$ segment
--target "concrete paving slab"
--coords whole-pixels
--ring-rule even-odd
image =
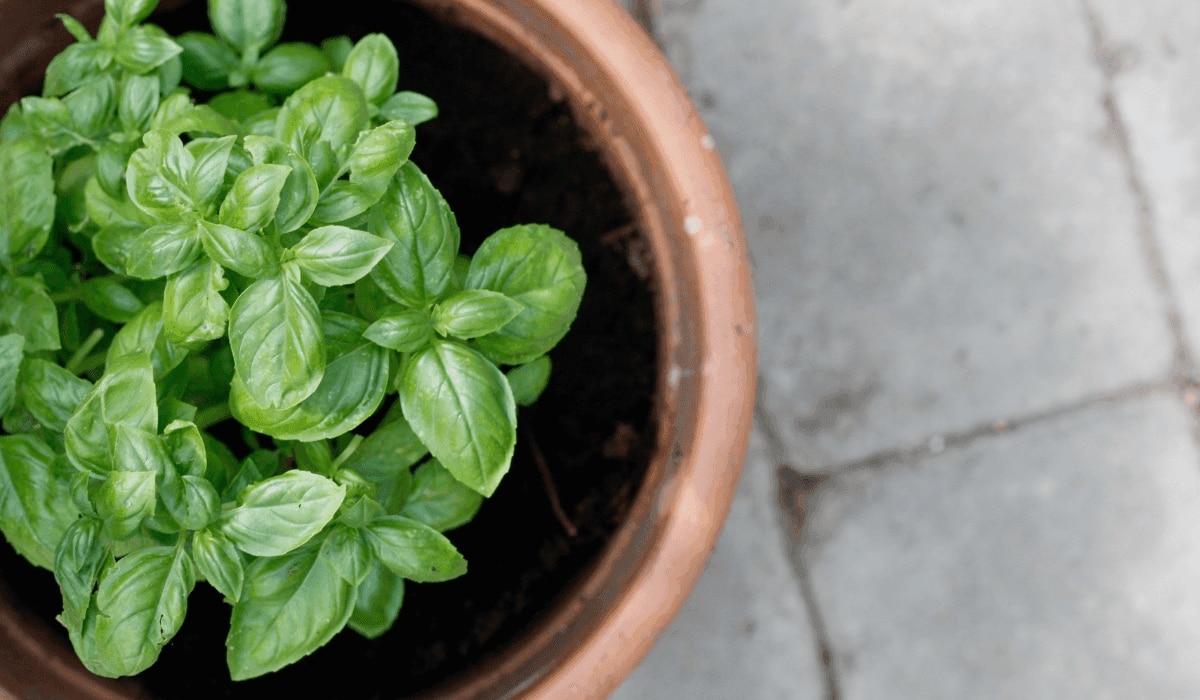
[[[662,636],[644,662],[618,690],[613,700],[648,700],[686,698],[701,700],[809,700],[823,697],[823,680],[808,616],[785,553],[785,546],[775,519],[775,465],[767,455],[761,437],[754,436],[738,492],[722,535],[703,575],[674,623]]]
[[[929,437],[1074,402],[1134,384],[1163,381],[1170,367],[1171,337],[1137,237],[1137,209],[1120,155],[1110,142],[1102,104],[1103,77],[1093,63],[1089,32],[1075,0],[1013,3],[1008,0],[976,0],[970,3],[800,0],[663,0],[659,28],[667,50],[700,105],[729,168],[749,231],[758,290],[764,399],[795,459],[809,467],[830,468],[893,447],[923,443]]]
[[[1140,178],[1153,204],[1147,215],[1161,247],[1172,289],[1179,299],[1184,334],[1193,350],[1200,347],[1200,91],[1196,91],[1196,76],[1200,74],[1200,48],[1195,38],[1200,35],[1200,5],[1176,0],[1150,0],[1133,4],[1116,0],[1089,0],[1084,11],[1090,11],[1103,36],[1102,58],[1112,76],[1116,104],[1127,127],[1130,147]]]
[[[834,651],[835,668],[846,700],[969,698],[1151,698],[1200,698],[1200,512],[1200,485],[1192,415],[1171,392],[1157,392],[1137,400],[1097,406],[909,465],[897,464],[872,473],[859,472],[836,478],[818,493],[803,552]]]

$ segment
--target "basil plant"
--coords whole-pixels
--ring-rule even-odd
[[[76,40],[49,64],[42,95],[23,98],[0,122],[0,495],[0,530],[19,554],[53,573],[63,593],[61,620],[82,662],[99,676],[124,677],[149,668],[180,627],[195,585],[210,584],[232,607],[226,657],[233,680],[252,678],[300,660],[347,626],[372,639],[390,629],[400,612],[406,581],[438,582],[464,575],[468,565],[444,532],[469,522],[509,469],[516,437],[516,407],[534,401],[550,377],[549,352],[574,320],[586,282],[578,247],[560,231],[543,225],[518,225],[490,235],[471,259],[459,253],[460,232],[448,203],[411,160],[416,126],[438,113],[429,97],[397,90],[398,52],[386,36],[336,37],[319,45],[279,42],[285,10],[282,0],[209,0],[212,33],[169,34],[146,22],[157,0],[108,0],[96,36],[69,16],[61,19]]]

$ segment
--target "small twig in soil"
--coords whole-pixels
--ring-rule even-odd
[[[562,507],[558,496],[556,487],[545,457],[531,431],[525,431],[535,463],[541,476],[553,512],[569,537],[576,537],[578,533],[576,526],[570,521]]]
[[[608,246],[616,246],[632,235],[637,229],[636,224],[629,223],[618,227],[600,236],[598,240],[602,244]]]

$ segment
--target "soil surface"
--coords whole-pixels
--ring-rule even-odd
[[[469,574],[446,584],[408,585],[405,605],[393,630],[370,643],[348,629],[306,660],[265,678],[232,685],[223,656],[230,609],[207,584],[199,584],[191,597],[187,620],[156,666],[138,679],[157,698],[310,697],[313,688],[341,687],[336,698],[396,698],[437,684],[503,647],[545,611],[598,554],[622,520],[641,481],[655,438],[652,410],[656,357],[652,291],[647,287],[645,247],[618,190],[563,104],[551,100],[547,84],[511,57],[477,36],[450,28],[403,4],[341,1],[333,12],[290,6],[286,39],[316,40],[343,33],[355,38],[378,30],[392,35],[401,56],[401,88],[428,94],[440,104],[441,117],[420,127],[414,160],[446,196],[462,227],[464,252],[472,252],[489,232],[518,223],[545,223],[563,229],[580,243],[589,280],[579,317],[568,336],[551,355],[556,371],[540,403],[519,414],[520,438],[510,474],[472,523],[448,534],[469,561]],[[62,609],[53,576],[28,566],[0,540],[0,584],[49,621]],[[159,18],[172,33],[206,25],[201,1]],[[557,515],[534,456],[539,447],[573,536]],[[365,18],[387,16],[387,24]]]

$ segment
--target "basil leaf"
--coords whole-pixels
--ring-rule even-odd
[[[311,281],[323,286],[331,286],[351,284],[366,275],[392,247],[392,242],[360,231],[341,226],[326,226],[312,230],[291,250],[295,262]]]
[[[368,639],[376,639],[390,629],[395,623],[404,600],[404,580],[386,568],[377,559],[373,559],[366,577],[358,588],[353,611],[348,622],[349,627]]]
[[[0,191],[0,265],[8,267],[33,259],[46,243],[54,221],[55,203],[55,182],[53,176],[53,159],[37,141],[30,137],[0,143],[0,172],[4,173],[5,185]]]
[[[110,17],[118,23],[122,28],[129,28],[147,18],[158,4],[158,0],[105,0],[104,4],[106,16]]]
[[[88,40],[88,43],[78,43],[70,45],[52,59],[46,69],[43,87],[43,96],[48,97],[62,96],[100,77],[104,73],[99,64],[104,48],[97,43]],[[67,15],[59,15],[68,28],[74,27],[86,33],[87,29]]]
[[[330,223],[349,219],[362,213],[375,204],[384,194],[398,169],[406,162],[415,145],[415,132],[412,126],[401,120],[384,124],[360,135],[343,169],[349,169],[350,182],[338,181],[323,193],[314,216],[317,220]]]
[[[258,88],[270,94],[281,95],[290,94],[312,80],[322,76],[331,69],[328,59],[318,47],[307,43],[295,42],[279,44],[266,53],[255,65],[251,73],[251,80]]]
[[[116,84],[110,76],[104,76],[99,79],[82,86],[63,98],[63,104],[67,106],[70,113],[74,132],[82,136],[93,138],[99,137],[108,125],[116,103]]]
[[[199,227],[194,222],[176,221],[156,225],[145,230],[130,241],[125,262],[125,271],[129,276],[145,280],[155,279],[179,272],[195,263],[200,253]]]
[[[498,362],[508,364],[524,364],[551,350],[566,333],[574,319],[582,299],[586,281],[578,246],[562,232],[545,225],[524,225],[501,230],[485,240],[473,258],[466,284],[467,289],[485,289],[500,292],[525,305],[520,314],[498,332],[479,338],[476,342],[481,352]]]
[[[126,179],[128,196],[140,209],[158,220],[177,222],[178,215],[198,209],[189,185],[189,176],[195,165],[195,157],[186,149],[178,136],[163,129],[154,129],[143,136],[144,147],[135,151],[129,159]]]
[[[552,368],[551,362],[548,356],[543,356],[531,362],[513,369],[505,374],[512,391],[517,406],[528,406],[533,404],[540,396],[545,389],[549,381]]]
[[[428,451],[407,422],[400,416],[395,420],[387,421],[370,434],[348,458],[342,466],[351,469],[365,478],[378,484],[386,483],[396,478],[399,473],[404,473],[426,455]]]
[[[355,586],[340,574],[339,567],[342,557],[333,548],[346,540],[337,540],[332,547],[309,547],[281,557],[254,561],[248,568],[241,598],[234,605],[227,643],[227,660],[233,680],[244,680],[277,670],[302,658],[325,644],[344,627],[354,608]]]
[[[131,353],[111,360],[104,375],[91,389],[68,421],[64,432],[66,455],[77,468],[103,476],[112,468],[107,426],[123,425],[153,432],[157,429],[158,419],[152,366],[148,355],[144,353]]]
[[[339,163],[346,157],[359,135],[369,124],[367,104],[361,88],[350,79],[339,76],[325,76],[310,82],[287,98],[278,116],[277,129],[279,137],[294,150],[308,158],[315,171],[324,170],[313,163],[316,157],[315,147],[323,142]]]
[[[32,132],[37,135],[52,152],[58,154],[84,141],[76,134],[71,112],[61,99],[53,98],[24,97],[19,103],[25,125]]]
[[[19,378],[25,341],[23,336],[16,334],[0,335],[0,415],[7,414],[13,407],[17,399]]]
[[[77,520],[67,528],[58,544],[54,558],[53,569],[62,594],[63,602],[62,621],[74,635],[82,630],[85,618],[90,607],[98,575],[107,555],[106,543],[101,536],[101,524],[98,520],[85,518]]]
[[[389,373],[389,356],[386,350],[365,343],[360,347],[330,362],[316,391],[297,405],[286,409],[274,409],[259,405],[248,391],[242,378],[236,377],[231,387],[229,405],[234,416],[251,429],[278,439],[309,441],[336,437],[350,431],[376,412],[386,393]]]
[[[18,389],[25,407],[39,423],[52,431],[64,432],[68,420],[82,402],[92,386],[91,382],[78,377],[56,364],[35,358],[27,358],[22,366]]]
[[[242,558],[234,544],[221,533],[210,530],[204,530],[194,534],[192,541],[192,554],[199,573],[219,592],[230,602],[237,602],[241,595],[245,574]]]
[[[454,216],[446,202],[421,171],[410,161],[402,166],[388,191],[371,213],[369,230],[376,235],[393,242],[394,246],[371,273],[371,277],[389,297],[406,306],[422,307],[440,297],[449,285],[459,245],[460,235]]]
[[[510,466],[516,439],[515,405],[509,386],[502,373],[489,361],[473,350],[452,342],[434,341],[429,347],[411,357],[401,380],[400,399],[405,417],[430,452],[459,480],[485,497],[491,495]]]
[[[226,512],[219,522],[219,530],[241,550],[254,556],[275,557],[284,555],[302,546],[325,527],[337,513],[345,497],[345,488],[325,477],[305,471],[291,471],[254,484],[240,494],[238,506]]]
[[[191,417],[171,421],[164,429],[163,442],[169,454],[169,461],[178,467],[185,476],[204,477],[207,471],[207,449],[203,435],[192,421]]]
[[[196,32],[185,32],[174,39],[183,49],[181,56],[184,81],[197,88],[206,91],[218,91],[229,87],[229,75],[241,66],[238,54],[227,44],[221,42],[212,34]]]
[[[92,277],[82,285],[80,291],[82,301],[88,309],[103,319],[117,323],[125,323],[129,321],[145,308],[145,304],[131,291],[116,279],[110,276]]]
[[[375,104],[382,104],[395,90],[399,75],[399,59],[394,45],[386,35],[375,33],[366,36],[359,40],[345,60],[342,71],[345,76],[354,80],[362,87],[368,101]]]
[[[439,532],[443,532],[463,525],[471,521],[482,505],[482,496],[460,482],[436,460],[430,460],[416,470],[408,499],[401,510],[400,515],[422,523]]]
[[[213,97],[207,104],[223,116],[235,121],[243,123],[243,132],[245,132],[245,122],[271,109],[270,99],[264,93],[245,90],[234,90],[221,93]],[[270,120],[273,131],[274,118]]]
[[[162,303],[157,301],[150,304],[118,331],[110,345],[107,355],[107,366],[111,368],[114,360],[129,354],[149,354],[155,379],[160,380],[181,364],[187,355],[187,350],[175,345],[168,340],[164,332],[163,307]]]
[[[62,537],[79,515],[70,498],[65,480],[58,477],[54,470],[55,454],[43,441],[30,435],[0,436],[0,530],[16,551],[36,566],[52,570],[54,564],[55,552]]]
[[[354,42],[347,36],[342,35],[326,39],[320,44],[323,51],[329,59],[333,70],[337,72],[341,72],[347,58],[354,47]]]
[[[176,634],[186,615],[187,599],[195,585],[194,564],[184,548],[152,547],[128,555],[106,571],[100,582],[95,598],[96,619],[95,636],[96,646],[107,669],[115,676],[134,675],[146,669],[156,661],[163,647]]]
[[[125,131],[141,134],[149,129],[150,123],[160,104],[159,80],[153,75],[142,76],[132,75],[126,78],[122,89],[118,106],[118,116],[121,124]]]
[[[310,218],[317,204],[319,191],[315,177],[308,163],[291,148],[275,138],[262,136],[246,136],[245,141],[246,150],[250,152],[256,164],[273,163],[291,168],[279,195],[279,204],[275,211],[275,223],[280,232],[287,233],[297,229]]]
[[[145,519],[153,515],[156,502],[155,481],[155,471],[114,471],[109,473],[101,486],[93,496],[92,500],[97,513],[103,521],[105,535],[113,540],[122,540],[134,535]]]
[[[0,329],[6,328],[24,337],[26,353],[60,349],[59,321],[56,307],[39,280],[28,278],[0,278]]]
[[[467,572],[467,562],[447,538],[433,529],[414,520],[398,516],[383,516],[361,530],[379,560],[392,572],[407,579],[419,582],[441,582],[456,578]]]
[[[163,305],[164,334],[170,343],[187,348],[195,348],[224,336],[229,313],[229,306],[221,294],[228,286],[221,267],[211,260],[202,260],[188,269],[169,277],[164,290]]]
[[[201,208],[196,211],[207,214],[209,209],[215,211],[217,197],[225,181],[225,177],[236,136],[230,135],[217,138],[195,138],[186,146],[186,150],[193,155],[195,163],[188,177],[188,183],[195,202]]]
[[[416,352],[427,345],[432,337],[432,326],[430,316],[423,311],[413,309],[398,312],[380,319],[367,328],[364,337],[378,345],[404,353]]]
[[[258,231],[271,221],[280,203],[280,196],[291,170],[287,165],[261,164],[250,167],[238,176],[220,208],[220,224],[245,231]]]
[[[281,0],[210,0],[208,7],[209,19],[216,34],[222,39],[244,54],[249,53],[256,55],[277,41],[282,31],[285,14],[285,3]]]
[[[464,339],[477,338],[499,330],[521,313],[523,306],[518,302],[500,293],[483,290],[465,290],[453,294],[434,306],[431,318],[434,328],[439,334]]]
[[[182,47],[167,37],[159,35],[149,28],[138,26],[125,31],[116,48],[115,59],[123,68],[134,74],[146,74],[182,53]]]
[[[255,403],[268,408],[285,409],[296,405],[315,392],[325,371],[326,358],[317,305],[310,294],[289,275],[258,280],[241,294],[231,309],[229,335],[237,372]]]
[[[438,107],[432,99],[419,93],[408,91],[401,91],[391,96],[380,108],[380,117],[389,120],[403,120],[414,126],[430,121],[438,116]]]
[[[225,225],[203,222],[200,227],[201,239],[206,253],[216,262],[245,276],[258,279],[277,273],[279,268],[279,260],[275,249],[257,234]]]

